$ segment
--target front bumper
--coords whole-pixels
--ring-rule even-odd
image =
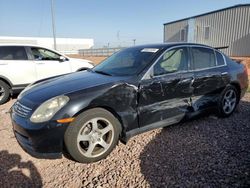
[[[23,149],[32,156],[38,158],[49,159],[62,158],[63,144],[64,134],[68,125],[69,124],[61,124],[54,121],[50,121],[45,123],[32,123],[29,119],[18,116],[15,112],[11,112],[11,116],[14,134],[18,142]]]

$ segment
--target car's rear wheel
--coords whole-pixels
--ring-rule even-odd
[[[95,108],[84,112],[76,117],[76,119],[71,123],[67,129],[64,137],[65,143],[66,148],[71,157],[75,160],[79,162],[86,163],[95,162],[105,158],[114,149],[118,142],[121,129],[121,125],[119,121],[108,111],[104,109],[100,108]]]
[[[4,82],[1,80],[0,81],[0,105],[3,104],[9,100],[10,94],[10,89],[8,85]]]
[[[221,117],[225,117],[229,116],[233,113],[237,106],[239,99],[238,93],[235,87],[230,85],[231,86],[226,87],[222,93],[221,94],[219,99],[218,110],[219,114],[217,114]]]

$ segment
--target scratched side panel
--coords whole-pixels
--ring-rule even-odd
[[[137,109],[137,99],[138,89],[136,85],[125,83],[118,83],[114,85],[111,88],[106,91],[102,95],[91,101],[90,106],[100,106],[112,108],[121,118],[123,124],[126,132],[130,130],[138,127],[138,121],[137,116],[138,118]]]
[[[141,84],[140,89],[140,94],[138,112],[139,110],[139,121],[140,127],[155,123],[161,121],[170,119],[177,116],[181,119],[187,111],[189,104],[189,100],[192,94],[193,90],[192,85],[193,73],[179,73],[177,74],[172,74],[148,80],[144,80]]]
[[[193,85],[194,89],[194,93],[192,97],[192,103],[193,111],[200,111],[213,106],[217,105],[217,104],[220,94],[224,89],[230,82],[230,75],[223,75],[220,73],[227,72],[228,72],[228,67],[224,66],[226,67],[222,67],[211,69],[195,72],[195,80]]]

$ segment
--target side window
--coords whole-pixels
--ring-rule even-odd
[[[31,47],[32,56],[33,55],[35,60],[47,60],[58,61],[60,59],[60,55],[49,50],[42,48]]]
[[[192,55],[192,69],[196,70],[197,69],[202,69],[216,66],[216,62],[215,57],[214,50],[206,48],[198,47],[193,47],[192,49],[191,47]]]
[[[220,53],[216,51],[217,64],[218,66],[223,65],[225,64],[224,59],[221,53]]]
[[[26,52],[24,47],[14,46],[6,46],[4,47],[0,47],[0,60],[26,60],[28,59],[27,56]]]
[[[154,76],[161,75],[174,72],[180,71],[187,70],[188,64],[188,55],[187,48],[175,48],[164,53],[162,57],[160,59],[154,66]]]

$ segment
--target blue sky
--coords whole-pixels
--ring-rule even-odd
[[[171,0],[117,0],[55,0],[55,11],[56,31],[57,37],[88,38],[93,38],[96,47],[101,47],[109,43],[111,47],[121,45],[128,46],[133,44],[133,39],[136,39],[136,44],[163,42],[163,23],[219,9],[238,4],[250,3],[250,0]],[[51,0],[0,0],[0,36],[34,36],[45,37],[52,36],[51,12],[50,11]]]

